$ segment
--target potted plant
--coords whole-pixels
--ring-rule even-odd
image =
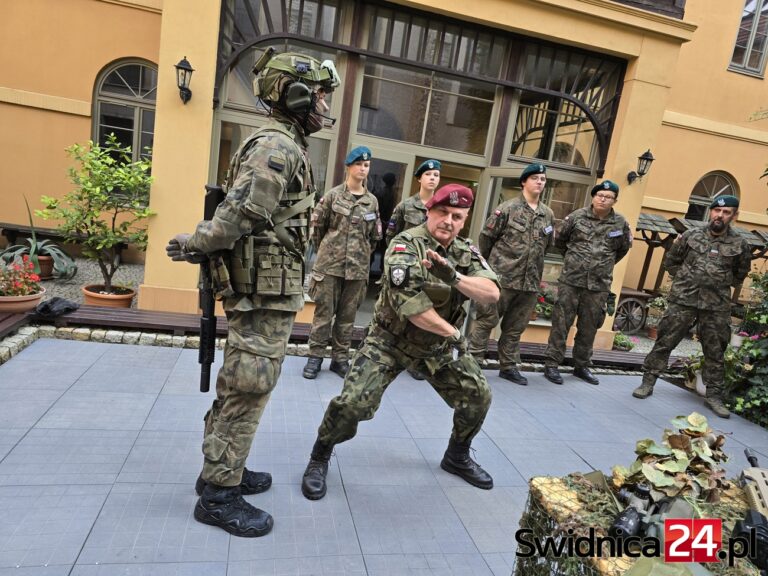
[[[621,331],[617,331],[614,336],[613,347],[611,349],[621,351],[631,351],[634,347],[634,343],[632,339],[621,332]]]
[[[34,272],[39,275],[41,280],[47,280],[54,277],[68,279],[73,278],[77,271],[77,267],[73,259],[57,245],[48,240],[37,240],[36,232],[33,224],[31,212],[26,197],[23,198],[26,206],[31,234],[30,238],[25,239],[26,243],[11,245],[0,252],[0,258],[7,264],[16,261],[20,261],[24,255],[28,256],[34,267]]]
[[[647,305],[648,311],[646,321],[646,325],[648,337],[654,339],[657,337],[657,333],[658,325],[663,315],[667,308],[668,303],[665,297],[660,295],[650,300]]]
[[[133,289],[113,284],[113,277],[121,265],[120,252],[125,244],[130,243],[140,250],[145,250],[147,245],[147,230],[141,223],[154,213],[148,207],[150,186],[152,179],[150,175],[151,163],[146,157],[133,162],[130,146],[122,147],[114,134],[110,134],[104,146],[90,141],[85,145],[76,144],[66,149],[78,165],[68,170],[69,178],[75,185],[75,189],[64,196],[62,200],[46,196],[41,197],[46,209],[37,212],[42,218],[59,220],[58,229],[67,242],[81,244],[83,256],[96,262],[102,274],[103,284],[86,286],[83,289],[86,304],[129,307],[134,294]]]
[[[545,282],[541,282],[539,290],[537,294],[537,299],[532,316],[532,320],[533,320],[540,316],[545,319],[550,319],[553,312],[553,307],[556,300],[556,289]]]
[[[0,312],[11,313],[21,313],[31,310],[37,306],[45,293],[45,288],[39,284],[40,278],[34,271],[34,265],[28,255],[22,255],[21,260],[8,263],[0,262]]]

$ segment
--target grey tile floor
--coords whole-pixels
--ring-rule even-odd
[[[477,490],[438,468],[451,426],[451,412],[425,382],[413,381],[405,372],[391,386],[374,421],[362,423],[357,438],[337,447],[330,471],[328,497],[314,503],[303,498],[298,485],[326,403],[340,390],[342,380],[325,369],[315,382],[302,379],[303,358],[289,357],[256,438],[247,466],[272,472],[275,482],[270,491],[247,499],[275,516],[275,528],[268,537],[242,540],[193,520],[194,481],[199,471],[202,418],[213,396],[198,393],[197,351],[42,339],[0,367],[0,576],[433,576],[509,576],[514,558],[514,534],[527,497],[527,480],[534,475],[556,475],[631,464],[635,440],[648,437],[658,440],[672,417],[697,410],[711,417],[697,395],[660,381],[654,396],[641,402],[629,395],[640,379],[632,376],[603,376],[601,386],[591,386],[569,376],[562,388],[548,383],[540,373],[529,374],[530,386],[520,387],[499,379],[493,371],[486,372],[495,397],[484,427],[473,444],[476,458],[495,478],[494,490]],[[737,417],[725,421],[712,416],[710,423],[727,434],[726,451],[733,457],[726,467],[732,477],[744,466],[743,447],[751,445],[768,464],[768,432]]]

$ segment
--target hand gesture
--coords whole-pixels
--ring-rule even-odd
[[[191,234],[185,233],[180,233],[170,239],[166,247],[166,252],[169,258],[174,261],[184,261],[192,263],[199,263],[205,261],[208,257],[204,254],[184,251],[186,244],[191,236]]]
[[[422,263],[434,276],[451,286],[455,286],[459,281],[459,276],[453,264],[448,260],[440,255],[432,249],[427,249],[426,254],[427,258],[423,259]]]

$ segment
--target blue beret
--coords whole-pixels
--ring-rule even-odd
[[[428,210],[437,205],[444,205],[452,207],[467,208],[471,208],[473,201],[473,194],[471,190],[465,186],[456,183],[452,183],[444,186],[437,190],[434,194],[424,205]]]
[[[420,164],[417,168],[414,174],[414,178],[418,178],[425,172],[431,170],[441,170],[441,165],[440,161],[433,159],[428,159]]]
[[[546,165],[539,163],[531,164],[526,167],[521,174],[520,181],[521,186],[529,176],[537,174],[546,174]]]
[[[355,162],[360,161],[364,161],[371,160],[372,156],[371,150],[367,147],[363,146],[359,146],[354,148],[350,151],[346,157],[345,161],[345,165],[349,166]]]
[[[619,186],[610,180],[606,180],[594,186],[591,190],[591,196],[595,196],[597,192],[602,191],[610,191],[615,193],[617,198],[619,193]]]
[[[730,195],[723,195],[715,198],[712,202],[709,207],[711,209],[718,207],[728,207],[739,208],[739,200],[736,196]]]

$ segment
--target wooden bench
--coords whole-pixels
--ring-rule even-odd
[[[0,222],[0,235],[6,237],[9,246],[17,243],[18,236],[31,237],[32,233],[32,229],[30,226],[4,222]],[[58,229],[52,228],[43,228],[35,226],[34,229],[35,234],[38,239],[48,239],[60,242],[64,240],[64,237]],[[128,242],[124,241],[116,246],[116,251],[119,258],[123,250],[128,247]]]
[[[12,332],[25,325],[29,322],[29,317],[24,313],[0,313],[0,339],[1,339]]]

